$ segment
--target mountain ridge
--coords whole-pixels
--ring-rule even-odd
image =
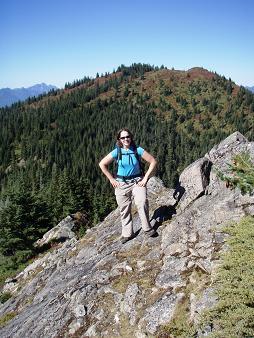
[[[28,87],[13,88],[13,89],[6,87],[8,88],[1,88],[0,91],[0,107],[8,106],[14,103],[19,101],[23,101],[29,98],[30,97],[36,97],[42,94],[47,94],[49,91],[58,89],[57,88],[57,87],[53,85],[48,85],[44,83],[39,83],[41,84],[36,84],[32,86]]]
[[[154,76],[163,80],[170,80],[174,79],[176,80],[189,82],[200,79],[206,80],[210,80],[215,78],[220,77],[226,80],[225,76],[221,76],[214,72],[210,71],[202,67],[193,67],[187,70],[178,70],[173,68],[169,69],[163,66],[161,68],[148,65],[143,65],[152,68],[141,72],[140,70],[140,76],[138,76],[139,71],[138,67],[142,64],[134,64],[129,67],[122,65],[117,68],[117,70],[111,73],[102,74],[94,78],[84,77],[84,81],[83,79],[73,81],[73,83],[67,83],[63,89],[59,89],[53,96],[49,96],[49,99],[54,100],[58,98],[62,98],[64,94],[69,94],[82,89],[94,89],[99,86],[101,86],[108,82],[108,81],[118,79],[122,77],[128,77],[132,80],[141,80],[144,84],[144,88],[149,88],[149,84],[155,80]],[[100,93],[98,97],[103,100],[114,96],[114,91],[110,91],[108,94]],[[234,94],[236,94],[241,87],[230,80],[229,80],[234,88]],[[137,67],[137,71],[134,76],[127,71],[133,67]],[[41,105],[46,99],[46,97],[41,100]],[[36,102],[39,106],[40,106],[40,102]]]
[[[246,86],[246,88],[252,92],[253,94],[254,92],[254,86]]]

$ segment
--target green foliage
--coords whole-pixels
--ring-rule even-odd
[[[238,187],[241,190],[242,194],[247,194],[245,193],[253,194],[254,188],[254,164],[251,159],[249,153],[243,151],[243,153],[236,155],[233,159],[232,163],[228,165],[228,170],[230,174],[226,175],[217,169],[217,173],[220,178],[225,181],[228,187],[234,188]]]
[[[3,286],[7,278],[11,278],[15,277],[17,273],[21,272],[29,263],[32,263],[30,261],[24,262],[26,263],[19,264],[19,265],[18,269],[17,266],[13,261],[13,257],[11,256],[3,256],[0,252],[0,288]]]
[[[196,331],[194,325],[190,322],[189,318],[189,314],[186,308],[180,306],[174,316],[175,316],[169,324],[165,325],[158,336],[158,338],[194,338],[195,336]]]
[[[116,202],[114,197],[110,197],[105,194],[95,194],[94,197],[92,206],[93,212],[93,214],[92,225],[96,225],[103,217],[104,215],[108,215],[113,209],[117,207]]]
[[[27,260],[34,252],[33,244],[37,239],[41,238],[46,231],[51,227],[51,222],[50,218],[51,212],[45,202],[40,196],[35,196],[31,190],[31,186],[24,181],[21,181],[19,186],[9,192],[6,204],[0,211],[0,253],[3,255],[12,257],[12,264],[17,267],[21,263]]]
[[[0,303],[4,303],[5,302],[12,297],[12,294],[8,292],[3,292],[5,293],[0,293]]]
[[[249,216],[245,218],[238,224],[228,226],[224,231],[230,235],[227,241],[229,249],[222,257],[222,262],[219,268],[214,284],[218,298],[218,302],[210,311],[205,314],[203,323],[205,326],[209,325],[213,327],[213,333],[208,337],[219,338],[229,337],[231,338],[254,337],[254,245],[254,218]]]

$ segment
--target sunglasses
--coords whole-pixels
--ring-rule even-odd
[[[121,140],[126,139],[130,139],[130,135],[126,135],[128,136],[120,137]]]

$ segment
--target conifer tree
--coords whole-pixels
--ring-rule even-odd
[[[43,235],[52,225],[52,219],[51,221],[52,214],[50,209],[44,200],[39,196],[34,196],[31,191],[31,186],[24,181],[20,183],[19,187],[9,194],[9,198],[7,204],[0,211],[0,252],[4,255],[13,257],[18,262],[24,261],[32,255],[34,251],[33,243]]]

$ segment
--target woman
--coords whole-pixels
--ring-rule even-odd
[[[131,210],[132,198],[133,197],[139,213],[143,230],[148,236],[152,236],[156,233],[152,228],[149,221],[149,213],[146,186],[148,180],[156,165],[156,161],[155,158],[141,147],[136,147],[132,133],[126,128],[122,128],[117,135],[117,147],[100,161],[99,165],[102,171],[109,180],[111,184],[115,189],[115,192],[117,203],[120,209],[122,228],[122,235],[121,240],[123,244],[133,237],[133,230]],[[118,164],[116,179],[112,176],[107,167],[113,160],[117,160]],[[145,175],[143,175],[140,163],[140,157],[141,157],[150,164],[148,169]]]

